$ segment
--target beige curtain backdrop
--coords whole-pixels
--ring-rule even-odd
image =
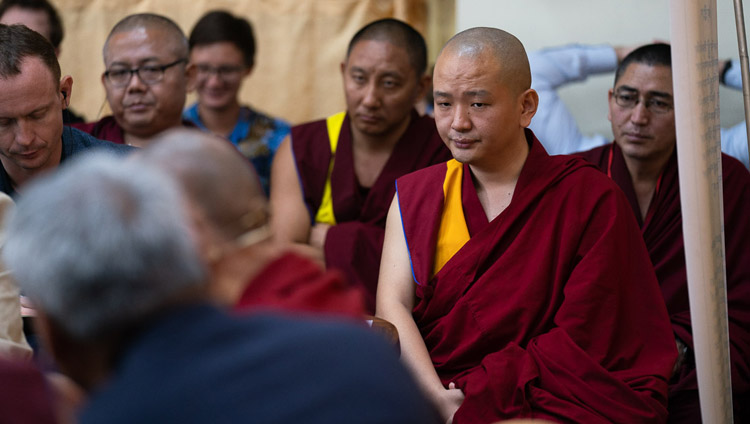
[[[129,13],[154,12],[170,17],[188,34],[195,22],[208,10],[225,9],[250,20],[254,27],[257,46],[256,67],[241,89],[241,101],[273,115],[298,123],[323,117],[345,108],[339,65],[344,58],[348,42],[356,31],[370,21],[385,17],[394,17],[410,23],[427,37],[432,58],[441,45],[453,32],[454,0],[186,0],[143,0],[137,1],[89,0],[53,0],[64,22],[65,32],[60,58],[63,73],[73,76],[72,107],[91,121],[109,113],[100,76],[104,70],[101,50],[107,34],[114,24]]]

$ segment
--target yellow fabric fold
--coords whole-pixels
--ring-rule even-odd
[[[331,187],[331,178],[334,165],[336,151],[339,137],[345,116],[347,112],[341,112],[330,116],[326,120],[327,130],[331,152],[331,159],[329,165],[328,171],[320,206],[316,213],[315,220],[316,223],[323,223],[335,226],[336,222],[333,206]]]
[[[450,259],[470,238],[463,210],[462,195],[463,164],[453,159],[446,163],[447,169],[443,185],[444,203],[437,240],[433,269],[433,275],[437,274],[440,270]]]

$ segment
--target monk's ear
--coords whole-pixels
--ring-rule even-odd
[[[609,89],[608,92],[608,112],[607,117],[610,122],[612,121],[612,111],[614,99],[614,94],[613,89]]]
[[[519,105],[521,109],[520,123],[523,128],[530,126],[531,121],[537,110],[539,99],[537,92],[532,89],[528,89],[519,95]]]
[[[418,103],[427,96],[428,90],[432,90],[432,76],[425,74],[418,79],[415,96],[415,103]]]

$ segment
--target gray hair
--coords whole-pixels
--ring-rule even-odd
[[[157,170],[97,152],[80,157],[51,175],[32,182],[22,196],[10,221],[3,257],[23,291],[48,318],[72,337],[82,341],[97,341],[135,329],[154,314],[200,290],[205,284],[205,273],[189,230],[189,224],[178,189],[170,179]]]

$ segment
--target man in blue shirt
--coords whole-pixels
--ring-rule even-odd
[[[63,127],[62,111],[69,105],[73,81],[70,76],[61,77],[61,72],[54,48],[42,35],[21,25],[0,25],[0,191],[13,196],[19,188],[39,173],[55,168],[68,157],[90,148],[102,148],[119,152],[128,152],[130,147],[119,146],[94,138],[74,129]]]

